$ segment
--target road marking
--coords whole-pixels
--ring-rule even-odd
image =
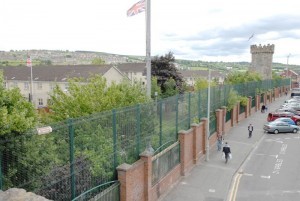
[[[231,190],[229,201],[235,201],[236,199],[236,197],[237,193],[240,180],[240,179],[242,175],[243,174],[237,174],[234,179],[234,184],[232,192]]]
[[[262,156],[266,156],[275,157],[277,160],[278,156],[279,155],[273,155],[261,154],[257,154],[255,155]]]
[[[245,176],[253,176],[253,174],[247,173],[242,174]]]
[[[215,191],[215,189],[209,189],[209,192],[214,193]]]
[[[270,176],[267,176],[261,175],[261,178],[270,179]]]

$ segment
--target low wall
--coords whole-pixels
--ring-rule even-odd
[[[180,164],[177,165],[162,178],[158,182],[158,183],[152,186],[152,159],[157,156],[153,156],[153,152],[146,150],[140,155],[140,159],[135,163],[131,165],[125,164],[120,165],[117,169],[118,173],[118,177],[120,184],[121,201],[157,201],[161,195],[165,193],[177,183],[181,176],[185,175],[191,171],[195,165],[199,162],[201,157],[205,156],[206,152],[206,148],[214,146],[217,140],[217,134],[223,135],[230,130],[230,129],[241,121],[250,116],[258,110],[261,104],[261,98],[260,94],[255,96],[256,103],[255,107],[251,107],[253,97],[250,97],[244,112],[239,115],[240,107],[239,102],[231,111],[231,120],[226,122],[226,107],[223,107],[215,111],[216,113],[216,132],[209,136],[209,140],[206,140],[207,128],[207,118],[202,118],[199,124],[192,124],[190,129],[185,131],[183,130],[179,131],[180,159]],[[272,93],[274,93],[274,99],[282,95],[279,89],[274,89],[274,92],[270,92],[270,98]],[[266,100],[266,94],[264,100],[267,104],[268,101],[272,102],[274,100]],[[208,141],[209,146],[205,146]]]

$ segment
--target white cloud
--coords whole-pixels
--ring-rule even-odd
[[[274,62],[286,63],[287,55],[291,54],[289,64],[300,64],[300,26],[299,1],[293,0],[278,1],[270,0],[255,0],[247,2],[236,0],[212,0],[208,1],[190,0],[151,0],[151,55],[162,55],[170,51],[174,52],[175,58],[214,61],[251,61],[250,44],[275,44]],[[145,33],[145,17],[144,13],[131,17],[126,17],[126,11],[139,0],[90,0],[86,1],[72,0],[26,0],[2,0],[0,16],[0,23],[2,27],[0,34],[0,50],[46,49],[59,50],[84,50],[133,55],[145,55],[146,48]],[[254,36],[249,42],[248,39],[254,32]]]

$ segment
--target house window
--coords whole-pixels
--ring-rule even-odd
[[[43,106],[43,99],[41,98],[38,99],[38,104],[39,106]]]
[[[29,90],[29,84],[30,83],[26,82],[24,84],[24,90]]]
[[[54,89],[54,84],[50,83],[49,86],[51,91],[52,90]]]
[[[37,83],[37,87],[40,91],[42,88],[42,83],[40,82]]]
[[[15,81],[14,83],[13,81],[13,86],[11,87],[18,87],[18,83]]]

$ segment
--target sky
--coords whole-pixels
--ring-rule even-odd
[[[273,62],[300,65],[300,0],[253,0],[249,1],[237,0],[211,0],[207,1],[193,0],[151,0],[151,56],[162,56],[172,51],[176,59],[211,61],[236,62],[246,61],[251,62],[250,46],[274,44],[275,50],[273,57]],[[40,49],[55,50],[67,50],[72,51],[81,50],[102,52],[125,55],[133,55],[146,56],[146,27],[145,12],[130,17],[126,15],[128,9],[139,0],[61,0],[0,0],[0,22],[1,26],[0,33],[0,51]]]

